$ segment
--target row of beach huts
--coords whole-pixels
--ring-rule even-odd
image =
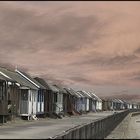
[[[20,70],[16,69],[14,71],[6,68],[0,67],[0,122],[3,123],[9,121],[7,120],[12,120],[17,117],[28,120],[33,119],[35,120],[40,117],[44,117],[61,118],[66,115],[80,115],[84,113],[93,112],[120,110],[133,109],[140,109],[140,104],[136,103],[131,103],[123,100],[117,99],[102,99],[98,97],[95,93],[96,92],[89,92],[81,90],[82,91],[75,91],[74,89],[70,88],[63,87],[59,85],[55,84],[51,84],[49,83],[45,80],[41,78],[37,77],[34,78],[28,74]]]

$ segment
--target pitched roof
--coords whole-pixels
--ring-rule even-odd
[[[92,98],[92,96],[87,92],[86,91],[82,91],[85,95],[87,98]]]
[[[0,68],[0,72],[4,73],[4,74],[10,78],[10,79],[15,81],[21,85],[22,86],[23,86],[33,89],[38,89],[36,87],[27,80],[17,73],[13,71],[3,68]]]
[[[29,75],[27,73],[20,71],[16,69],[15,72],[16,70],[16,74],[17,73],[27,80],[38,88],[46,89],[46,87],[41,84]]]
[[[75,96],[79,98],[80,97],[78,93],[77,95],[77,92],[70,88],[64,88],[67,92],[73,96]]]
[[[98,101],[102,101],[97,95],[92,92],[88,92]]]
[[[90,92],[86,92],[90,98],[93,98],[91,99],[95,100],[95,97],[91,95],[91,93]]]
[[[15,81],[5,76],[0,73],[0,80],[4,81],[2,80],[6,81],[10,81],[14,82]]]
[[[78,91],[78,93],[79,93],[84,97],[91,98],[91,96],[86,93],[88,92],[81,90],[83,91]]]
[[[51,84],[46,82],[44,79],[37,77],[35,78],[34,79],[44,86],[47,90],[50,90],[55,93],[59,92],[59,89],[55,87],[55,86]]]
[[[66,90],[62,87],[59,85],[52,85],[55,86],[61,93],[68,94]]]
[[[112,99],[112,101],[118,103],[123,103],[118,99]]]
[[[52,91],[56,93],[57,92],[59,92],[59,89],[54,86],[55,85],[49,84],[50,87]]]
[[[77,91],[77,93],[81,98],[85,98],[85,96],[81,91]]]
[[[41,85],[46,86],[44,87],[48,90],[52,90],[50,84],[47,83],[44,79],[39,77],[38,77],[33,78],[41,84]]]

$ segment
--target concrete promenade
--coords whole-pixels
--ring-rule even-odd
[[[113,112],[109,111],[105,111],[107,112],[92,113],[84,114],[80,116],[75,116],[67,117],[67,116],[61,119],[57,119],[45,118],[35,121],[31,121],[19,120],[14,122],[10,122],[1,126],[0,127],[0,139],[45,139],[62,133],[62,132],[72,128],[78,125],[85,124],[83,123],[88,123],[94,120],[100,119],[113,114]]]
[[[135,116],[131,116],[131,114],[129,115],[115,128],[106,138],[109,139],[140,139],[140,114]]]

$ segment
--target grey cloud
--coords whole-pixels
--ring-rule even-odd
[[[60,78],[58,78],[51,74],[47,73],[48,74],[40,74],[39,77],[43,78],[49,83],[53,84],[57,84],[65,86],[65,80]],[[35,76],[34,75],[34,77],[35,77]]]
[[[76,76],[72,76],[68,78],[76,82],[81,82],[90,83],[92,82],[88,79],[83,77],[78,76],[80,77]]]
[[[130,55],[124,56],[126,55],[122,56],[113,56],[115,57],[107,56],[103,56],[100,54],[96,55],[92,54],[94,55],[90,55],[86,57],[85,57],[81,60],[80,60],[77,62],[71,63],[71,65],[89,65],[104,66],[113,66],[117,65],[116,66],[128,64],[133,63],[134,60],[137,60],[138,57],[134,55]]]
[[[124,56],[116,56],[108,60],[107,60],[106,64],[110,65],[114,64],[112,65],[122,65],[131,63],[132,61],[137,59],[137,56],[133,55],[126,55],[128,56],[122,55]]]
[[[138,48],[134,51],[134,53],[139,54],[140,54],[140,47]]]
[[[21,8],[13,7],[12,6],[7,8],[6,6],[1,6],[0,9],[0,25],[1,23],[0,30],[0,50],[4,51],[5,53],[8,52],[10,51],[8,50],[15,51],[21,51],[28,48],[26,48],[27,45],[31,47],[27,49],[30,51],[32,50],[32,46],[30,44],[31,40],[31,38],[28,38],[28,34],[27,36],[25,32],[24,34],[24,25],[25,27],[27,22],[33,19],[31,18],[34,17],[35,12],[25,10]]]
[[[96,39],[100,38],[102,36],[99,31],[100,27],[104,25],[101,25],[103,24],[98,22],[98,18],[95,16],[85,16],[71,15],[71,13],[66,13],[60,17],[61,18],[55,19],[51,18],[51,12],[47,14],[44,14],[40,16],[35,16],[35,12],[26,10],[27,9],[15,8],[17,9],[11,8],[4,8],[0,9],[1,13],[0,19],[1,23],[0,38],[1,46],[5,46],[5,52],[9,51],[7,50],[11,48],[12,48],[11,52],[16,50],[20,52],[22,52],[22,50],[26,51],[27,50],[31,52],[36,52],[41,49],[45,49],[43,50],[49,49],[59,51],[74,51],[80,48]],[[92,34],[90,34],[90,32],[93,28],[94,26],[94,30]],[[57,17],[57,12],[56,15]]]
[[[126,78],[127,76],[129,80],[133,80],[133,81],[137,80],[135,81],[140,81],[140,71],[138,71],[134,72],[136,71],[126,74]]]
[[[52,45],[47,45],[45,46],[50,48],[48,49],[53,49],[63,51],[70,51],[79,49],[81,46],[85,44],[90,42],[92,37],[92,41],[97,38],[100,37],[100,33],[96,30],[101,26],[98,22],[98,21],[97,17],[93,16],[80,16],[76,15],[64,14],[63,16],[56,20],[52,21],[43,20],[43,19],[36,21],[36,18],[34,23],[32,23],[24,29],[30,33],[39,34],[43,34],[41,35],[45,36],[44,42],[45,40],[47,44],[51,44]],[[89,32],[95,27],[94,32],[91,36]],[[51,43],[55,41],[55,44]]]
[[[83,83],[87,85],[93,86],[94,85],[107,85],[105,84],[109,85],[113,85],[112,81],[108,80],[107,80],[103,82],[100,82],[102,81],[98,79],[92,80],[91,80],[87,78],[85,77],[87,76],[78,75],[80,76],[73,76],[67,77],[75,83]]]
[[[136,80],[140,81],[140,76],[138,76],[131,79]]]

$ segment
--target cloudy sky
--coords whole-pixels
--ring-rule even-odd
[[[34,76],[39,76],[47,80],[62,84],[66,86],[73,87],[74,89],[95,90],[97,94],[104,96],[109,96],[113,95],[120,96],[131,95],[131,97],[138,99],[138,95],[140,94],[140,20],[140,2],[138,1],[133,2],[131,1],[126,2],[116,1],[108,2],[110,1],[94,1],[88,2],[84,1],[70,2],[62,2],[58,1],[54,2],[49,2],[45,1],[39,2],[32,1],[28,2],[21,1],[5,2],[0,2],[0,62],[1,66],[16,66],[23,69]]]

